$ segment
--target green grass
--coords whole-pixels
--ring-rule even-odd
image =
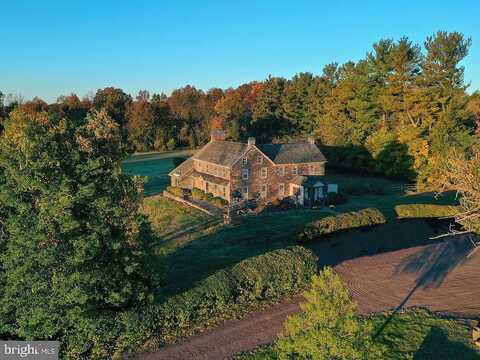
[[[178,157],[187,158],[192,152],[188,150],[186,151],[180,151],[165,153],[151,153],[134,155],[123,162],[122,169],[129,174],[148,178],[144,190],[146,196],[152,195],[160,193],[170,184],[170,180],[168,174],[174,167],[173,158]]]
[[[390,314],[372,316],[370,320],[374,326],[374,335],[386,324],[385,327],[376,340],[387,346],[388,350],[385,359],[399,360],[404,359],[427,360],[452,360],[456,359],[469,360],[480,360],[480,354],[473,346],[470,341],[470,334],[471,324],[467,322],[462,322],[451,319],[445,319],[420,310],[409,310],[394,314],[390,319]],[[273,346],[265,346],[249,354],[238,355],[237,359],[250,360],[258,360],[277,359]]]
[[[165,272],[166,285],[164,289],[167,293],[180,291],[191,287],[198,281],[210,275],[216,271],[235,264],[242,260],[274,250],[295,244],[294,237],[308,222],[329,215],[320,211],[294,211],[281,214],[260,215],[253,217],[246,217],[233,227],[225,227],[219,219],[209,217],[198,211],[181,205],[163,197],[157,196],[145,199],[142,210],[150,219],[154,233],[149,250],[149,263],[155,271]]]

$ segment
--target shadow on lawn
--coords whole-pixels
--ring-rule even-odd
[[[463,342],[453,341],[448,338],[448,333],[443,329],[439,327],[432,327],[427,335],[424,339],[420,347],[413,355],[413,360],[450,360],[455,359],[472,360],[476,360],[480,359],[480,353],[476,351]]]

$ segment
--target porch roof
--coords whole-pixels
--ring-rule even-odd
[[[316,175],[306,176],[298,175],[292,179],[291,183],[301,186],[308,187],[322,186],[326,185],[324,181],[324,177],[322,176],[314,176]]]
[[[195,178],[199,178],[210,183],[213,183],[219,185],[225,186],[229,185],[229,181],[218,177],[207,174],[196,172],[198,171],[193,171],[191,175],[191,176]]]

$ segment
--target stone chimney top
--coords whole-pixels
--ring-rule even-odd
[[[211,141],[224,141],[226,136],[225,137],[225,132],[222,130],[212,130],[210,134],[211,136],[210,142]]]
[[[253,145],[255,145],[256,142],[254,137],[250,137],[248,138],[248,142],[247,142],[249,147]]]
[[[307,142],[311,144],[315,144],[315,139],[312,137],[308,137],[307,140]]]

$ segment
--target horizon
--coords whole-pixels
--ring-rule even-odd
[[[465,67],[465,81],[469,94],[480,89],[480,70],[476,65],[480,63],[480,33],[472,15],[480,6],[463,1],[432,7],[433,1],[427,1],[412,8],[406,0],[393,4],[377,1],[359,4],[352,1],[346,1],[325,5],[303,0],[300,4],[264,2],[260,4],[253,2],[231,5],[216,1],[205,3],[164,1],[160,4],[148,1],[139,5],[123,2],[119,5],[110,0],[97,4],[91,1],[67,4],[57,1],[37,4],[32,1],[21,1],[5,4],[1,19],[4,26],[2,45],[6,55],[0,59],[1,68],[8,69],[2,76],[0,91],[21,96],[28,100],[36,96],[50,103],[55,102],[58,97],[72,93],[82,97],[108,86],[119,87],[133,96],[143,89],[153,93],[170,94],[172,90],[188,85],[204,90],[212,88],[229,88],[253,81],[262,81],[270,75],[288,78],[301,71],[319,75],[326,64],[336,62],[357,61],[372,49],[372,44],[386,37],[396,40],[403,36],[422,46],[424,39],[440,30],[461,32],[473,41],[469,54],[461,64]]]

